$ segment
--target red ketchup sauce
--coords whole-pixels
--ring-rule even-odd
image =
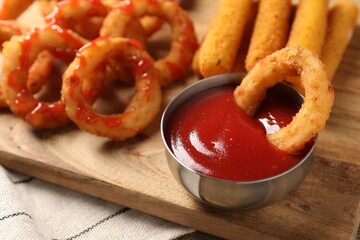
[[[211,89],[203,92],[192,98],[180,106],[169,120],[165,130],[165,137],[168,145],[176,157],[186,166],[198,172],[208,176],[220,179],[239,181],[245,181],[258,180],[277,175],[289,169],[298,163],[306,154],[309,149],[309,146],[302,152],[295,154],[288,154],[277,149],[266,140],[266,133],[272,133],[291,122],[292,118],[299,110],[299,106],[277,95],[269,93],[258,110],[256,116],[252,118],[236,105],[233,95],[234,86],[226,86]]]

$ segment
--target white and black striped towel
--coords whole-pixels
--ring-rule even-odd
[[[78,239],[163,239],[175,239],[195,231],[176,224],[154,217],[126,207],[114,204],[76,192],[44,182],[35,178],[29,177],[6,170],[0,165],[0,239],[32,240],[53,239],[65,239],[69,240]]]

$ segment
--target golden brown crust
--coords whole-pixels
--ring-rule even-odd
[[[243,80],[241,84],[235,89],[234,96],[237,104],[252,116],[256,111],[261,102],[265,97],[267,89],[289,76],[299,76],[304,87],[305,91],[305,98],[300,110],[294,117],[291,123],[274,134],[267,135],[269,142],[278,148],[289,153],[293,153],[303,149],[305,144],[325,127],[326,120],[328,119],[334,99],[334,93],[332,87],[327,78],[324,65],[314,53],[306,49],[299,47],[287,47],[279,50],[259,61]]]
[[[52,68],[53,56],[49,51],[43,50],[45,51],[40,52],[36,59],[29,69],[27,83],[26,81],[27,90],[32,93],[37,93],[42,87],[46,82],[48,82]]]
[[[8,20],[15,19],[21,15],[33,2],[35,0],[2,0],[0,3],[0,19],[3,20]]]
[[[233,64],[231,72],[246,72],[245,61],[249,50],[251,38],[252,38],[255,23],[258,12],[259,7],[259,3],[255,0],[252,4],[251,8],[250,8],[248,17],[244,31],[240,46],[237,52],[237,55],[234,64]]]
[[[109,38],[103,37],[95,40],[81,49],[74,60],[64,73],[62,91],[62,99],[66,106],[66,110],[70,118],[76,123],[78,127],[95,135],[106,137],[119,141],[125,140],[134,136],[146,127],[155,117],[159,113],[162,97],[160,82],[160,76],[154,67],[154,60],[149,56],[147,52],[138,47],[138,43],[133,40],[122,38],[113,37]],[[97,113],[92,107],[83,92],[84,79],[92,75],[95,71],[101,73],[105,67],[104,63],[113,58],[119,60],[119,62],[131,68],[135,75],[135,94],[130,101],[123,113],[108,115]],[[82,64],[85,60],[87,64]]]
[[[70,122],[66,114],[63,104],[60,100],[56,102],[46,102],[38,100],[28,90],[26,85],[29,69],[36,59],[39,53],[45,50],[53,53],[60,51],[69,58],[74,57],[76,50],[82,46],[83,42],[69,33],[69,30],[64,30],[57,26],[48,26],[44,28],[35,28],[23,35],[15,36],[4,44],[3,53],[3,73],[2,86],[4,95],[7,103],[13,113],[22,118],[34,127],[45,128],[54,128],[65,125]]]
[[[207,77],[219,74],[230,72],[234,64],[235,58],[240,45],[250,9],[252,4],[252,0],[222,0],[219,4],[217,12],[213,20],[202,45],[199,57],[199,61],[200,71],[203,76]]]
[[[325,37],[326,32],[327,20],[328,4],[328,0],[301,0],[298,5],[295,15],[295,18],[290,31],[289,39],[286,46],[300,46],[308,49],[319,55],[321,52]]]
[[[162,79],[162,85],[166,85],[176,80],[183,79],[192,63],[193,56],[198,47],[198,43],[193,24],[188,14],[174,1],[163,1],[155,2],[151,0],[133,0],[130,7],[129,2],[125,2],[121,5],[116,5],[106,17],[100,31],[100,36],[107,37],[124,37],[127,29],[128,24],[142,17],[149,15],[159,17],[170,24],[172,32],[172,40],[170,50],[166,56],[160,59],[155,62],[155,68],[161,73]]]
[[[325,65],[329,80],[333,80],[332,79],[339,65],[346,48],[350,40],[355,27],[358,14],[358,10],[357,6],[348,0],[338,0],[334,6],[330,10],[328,14],[328,26],[324,45],[321,54],[321,59]]]
[[[289,20],[291,8],[291,0],[261,0],[259,4],[259,10],[257,15],[255,24],[254,29],[251,40],[249,50],[246,57],[246,68],[248,72],[256,63],[256,62],[270,54],[284,47],[287,41],[289,29]]]

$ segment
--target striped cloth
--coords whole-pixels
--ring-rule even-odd
[[[44,240],[80,240],[84,239],[88,240],[115,239],[149,239],[164,240],[168,239],[181,240],[196,240],[200,239],[213,240],[220,240],[218,238],[148,215],[127,207],[113,204],[103,200],[47,183],[38,179],[20,174],[7,170],[0,166],[0,240]],[[360,240],[360,228],[355,239]]]
[[[79,239],[179,239],[185,239],[184,236],[191,235],[194,230],[154,217],[126,207],[110,203],[100,199],[92,197],[57,186],[47,183],[35,178],[26,176],[7,170],[0,166],[0,239],[4,239],[9,240],[13,239],[20,240],[64,239],[68,240]]]

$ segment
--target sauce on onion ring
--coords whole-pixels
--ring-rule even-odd
[[[79,128],[99,136],[107,137],[117,141],[122,141],[127,139],[133,137],[150,124],[159,112],[162,99],[162,95],[160,83],[160,76],[154,67],[154,61],[136,40],[124,38],[114,38],[100,37],[87,44],[80,49],[75,58],[63,75],[62,95],[62,99],[66,106],[66,111],[68,115]],[[104,75],[106,66],[111,59],[121,66],[129,68],[135,75],[135,93],[122,113],[108,115],[99,113],[93,107],[86,94],[97,90],[94,83],[90,87],[86,93],[83,88],[85,79],[95,73]],[[101,78],[97,79],[101,82]]]
[[[125,1],[120,4],[113,6],[112,10],[105,18],[100,31],[100,36],[113,37],[124,37],[127,29],[127,25],[137,19],[148,16],[159,17],[170,24],[172,31],[172,40],[169,53],[164,57],[155,61],[155,67],[160,73],[162,78],[161,82],[163,86],[167,85],[173,81],[178,80],[183,78],[191,64],[193,56],[198,47],[198,43],[193,24],[188,14],[180,7],[178,3],[171,1],[145,0],[135,0],[131,1]]]
[[[64,105],[61,101],[49,102],[44,102],[35,98],[33,94],[27,87],[28,76],[29,70],[39,54],[45,50],[50,52],[55,58],[59,58],[61,61],[68,62],[74,58],[76,52],[86,41],[79,36],[69,30],[65,30],[55,25],[42,28],[34,28],[23,35],[14,37],[9,41],[4,44],[3,54],[4,58],[2,86],[5,99],[11,111],[35,127],[46,128],[53,128],[65,125],[71,121],[66,114]]]

